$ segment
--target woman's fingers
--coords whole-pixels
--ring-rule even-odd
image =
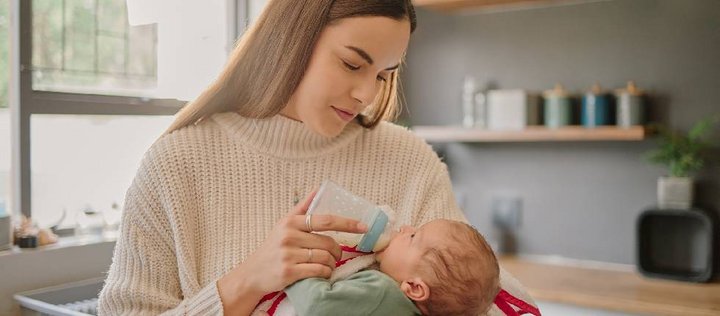
[[[324,251],[333,258],[333,265],[336,260],[340,260],[342,254],[340,246],[330,237],[312,233],[300,242],[300,246],[304,248],[316,249]]]
[[[322,264],[314,263],[295,264],[289,272],[293,275],[289,277],[295,280],[300,280],[313,277],[323,278],[327,279],[331,277],[332,271],[328,266]]]
[[[317,190],[313,190],[309,195],[305,197],[305,199],[293,207],[289,214],[292,215],[305,215],[311,203],[317,192]]]
[[[359,221],[347,218],[325,214],[314,214],[308,215],[307,212],[317,191],[313,191],[300,203],[296,205],[275,229],[274,241],[276,246],[270,248],[277,249],[277,245],[283,250],[279,253],[280,257],[275,253],[275,260],[280,259],[281,265],[283,287],[298,280],[311,277],[329,278],[335,267],[336,261],[340,259],[342,253],[340,247],[335,240],[327,236],[311,233],[315,231],[336,231],[361,234],[366,232],[368,228]]]
[[[300,248],[293,251],[293,263],[302,264],[315,263],[324,265],[333,270],[335,269],[335,265],[336,261],[334,257],[327,251],[322,249],[305,248]]]
[[[306,232],[317,231],[337,231],[361,234],[367,232],[367,226],[359,221],[343,217],[325,214],[313,214],[309,215],[298,215],[292,217],[291,222],[294,227]],[[308,217],[309,216],[309,223],[307,223]]]
[[[295,231],[285,236],[285,237],[281,242],[281,246],[289,248],[319,249],[327,252],[338,260],[341,258],[341,250],[339,245],[330,237],[318,234]]]

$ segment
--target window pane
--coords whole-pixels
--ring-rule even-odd
[[[110,210],[113,203],[117,203],[122,208],[126,191],[131,183],[143,154],[172,121],[173,116],[100,116],[78,115],[33,115],[31,119],[32,181],[32,210],[33,218],[42,227],[51,226],[61,219],[63,210],[68,211],[60,227],[73,227],[81,210],[88,207],[100,212]]]
[[[9,30],[10,25],[9,16],[9,0],[0,0],[0,108],[7,108],[8,104],[8,92],[9,70],[9,45],[10,47]],[[0,124],[6,123],[3,120]]]
[[[10,166],[11,162],[10,147],[10,117],[8,108],[0,108],[0,204],[4,204],[0,208],[0,217],[3,212],[1,209],[5,208],[5,213],[10,213],[9,205],[10,191],[9,192],[10,184]]]
[[[125,0],[33,0],[33,90],[151,97],[157,85],[156,64],[156,25],[128,26]]]
[[[204,88],[216,78],[234,44],[229,35],[229,25],[234,25],[235,17],[228,13],[228,0],[173,0],[171,11],[164,7],[168,4],[163,1],[129,0],[33,0],[33,90],[50,91],[190,100],[199,95]]]
[[[9,195],[10,148],[10,117],[8,107],[8,93],[9,67],[8,63],[9,55],[9,2],[8,0],[0,0],[0,204],[4,204],[0,209],[5,208],[6,213],[9,213]]]

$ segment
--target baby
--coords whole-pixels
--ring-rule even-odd
[[[353,274],[346,278],[334,281],[318,278],[311,278],[299,281],[284,290],[298,316],[311,315],[465,315],[477,316],[488,310],[499,290],[499,268],[495,255],[480,233],[466,223],[447,220],[433,220],[416,229],[405,225],[391,240],[387,248],[375,254],[379,270],[367,269]]]

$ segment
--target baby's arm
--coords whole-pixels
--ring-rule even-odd
[[[376,270],[366,270],[354,274],[347,278],[331,283],[327,279],[315,278],[310,278],[299,281],[284,290],[296,311],[298,316],[315,315],[319,316],[334,315],[415,315],[413,303],[400,291],[396,282],[388,276]]]

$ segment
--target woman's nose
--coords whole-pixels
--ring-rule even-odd
[[[361,78],[357,83],[352,92],[352,97],[361,105],[363,109],[373,103],[377,94],[379,87],[379,85],[376,79],[370,80],[366,78]]]

